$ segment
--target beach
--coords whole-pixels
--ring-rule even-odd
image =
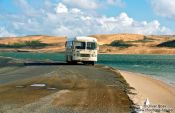
[[[136,73],[120,70],[120,72],[129,84],[132,87],[136,89],[131,91],[134,93],[136,93],[136,95],[130,95],[130,97],[133,101],[134,103],[139,105],[143,105],[144,101],[148,98],[150,105],[164,105],[168,108],[170,108],[174,109],[173,112],[175,112],[175,87],[168,84],[164,82],[147,76],[143,74]]]

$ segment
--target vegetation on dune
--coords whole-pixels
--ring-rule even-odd
[[[116,40],[112,41],[109,45],[110,46],[118,47],[125,48],[132,46],[132,45],[127,43],[122,40]]]
[[[128,41],[127,42],[142,43],[152,42],[156,40],[157,39],[150,38],[146,36],[144,36],[144,38],[140,40]]]
[[[173,40],[171,41],[164,42],[162,43],[157,45],[157,47],[170,47],[174,48],[175,46],[175,40]]]
[[[3,48],[38,48],[42,47],[49,46],[49,44],[43,43],[41,41],[37,40],[32,40],[34,41],[29,41],[19,42],[11,44],[0,44],[0,47]]]

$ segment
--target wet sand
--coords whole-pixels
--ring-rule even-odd
[[[125,71],[120,70],[121,73],[126,80],[129,84],[130,86],[135,88],[136,89],[132,91],[135,93],[137,93],[137,95],[130,95],[131,98],[134,102],[135,103],[139,105],[143,105],[143,104],[147,97],[148,98],[150,102],[150,104],[155,105],[165,105],[170,108],[173,108],[174,110],[173,112],[175,112],[175,91],[175,87],[174,87],[159,80],[157,80],[142,74],[136,73]]]

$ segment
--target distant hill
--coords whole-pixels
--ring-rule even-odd
[[[58,36],[53,36],[37,35],[32,35],[32,36],[16,37],[14,37],[0,38],[0,45],[7,45],[7,47],[5,48],[0,47],[0,51],[23,51],[28,52],[26,51],[31,52],[57,52],[57,51],[59,52],[64,51],[64,48],[66,40],[67,40],[66,37]],[[20,45],[30,45],[32,44],[38,45],[41,47],[39,48],[38,49],[36,45],[36,48],[11,48],[11,46]],[[26,43],[28,42],[29,44]]]
[[[38,40],[44,43],[52,44],[55,43],[60,43],[65,42],[66,38],[67,37],[57,36],[52,36],[38,35],[33,35],[29,36],[19,37],[14,37],[0,38],[0,44],[9,44],[17,42],[21,42],[34,40]]]
[[[98,34],[100,35],[93,35],[91,36],[97,38],[99,45],[100,48],[99,53],[112,54],[175,54],[175,49],[170,47],[168,46],[170,43],[171,47],[174,45],[175,36],[165,35],[151,35],[147,36],[140,34],[116,34],[102,35]],[[7,51],[27,52],[63,52],[65,51],[65,47],[66,37],[58,36],[53,36],[35,35],[31,35],[33,36],[15,37],[9,38],[11,37],[4,38],[0,38],[0,45],[8,45],[23,44],[18,48],[12,48],[12,46],[4,48],[0,46],[0,52]],[[34,44],[34,48],[30,47],[25,47],[24,45],[29,45],[30,43]],[[33,43],[36,42],[38,43]]]
[[[175,54],[175,49],[171,48],[167,48],[167,46],[156,46],[164,42],[169,42],[167,41],[175,40],[175,36],[165,35],[148,35],[148,36],[140,34],[110,34],[108,35],[93,35],[91,36],[96,37],[99,42],[100,48],[100,53],[115,54]]]
[[[164,42],[163,43],[156,45],[159,47],[170,47],[175,48],[175,40],[170,41]]]
[[[98,40],[100,45],[106,44],[110,44],[112,41],[116,40],[131,41],[140,40],[144,38],[144,35],[136,34],[111,34],[107,35],[91,35],[96,38],[98,39],[96,40]]]

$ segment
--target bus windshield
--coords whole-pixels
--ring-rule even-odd
[[[87,42],[87,49],[93,50],[96,49],[96,43],[94,42]]]
[[[74,45],[75,49],[86,49],[84,48],[91,50],[97,49],[95,48],[97,47],[95,42],[86,42],[88,43],[82,42],[74,42]]]
[[[85,49],[85,42],[76,42],[74,43],[75,49]]]

